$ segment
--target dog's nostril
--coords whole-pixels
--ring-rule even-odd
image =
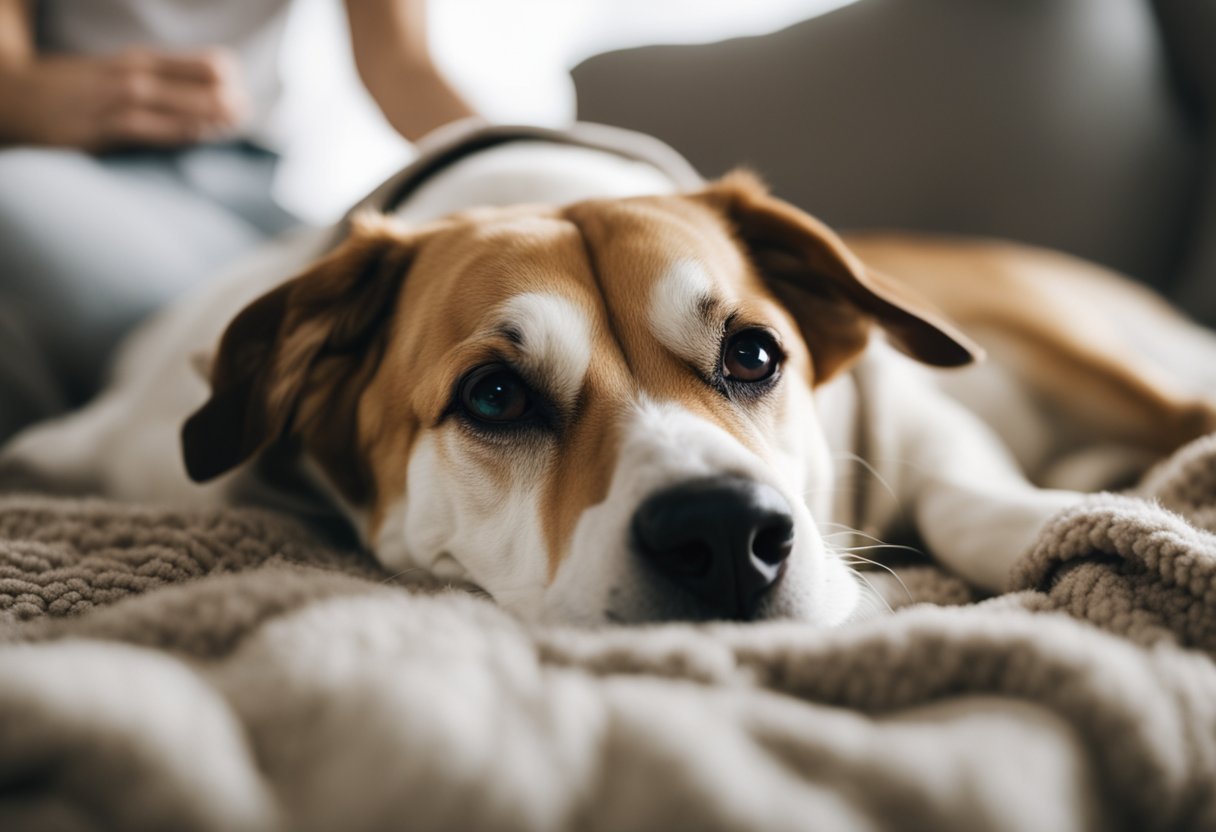
[[[792,523],[781,521],[761,530],[756,536],[752,545],[752,553],[766,564],[776,565],[787,559],[792,551],[794,543],[794,528]]]

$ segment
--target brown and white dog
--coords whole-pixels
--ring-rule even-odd
[[[828,626],[848,620],[860,606],[862,588],[838,552],[841,529],[884,539],[914,533],[942,563],[976,585],[996,591],[1047,520],[1091,491],[1126,482],[1157,457],[1213,427],[1216,410],[1176,372],[1179,356],[1216,355],[1211,338],[1143,290],[1070,258],[1008,245],[876,236],[844,239],[741,174],[680,194],[656,171],[588,148],[528,143],[496,146],[449,163],[389,216],[360,214],[336,249],[318,234],[282,241],[157,319],[127,343],[112,388],[84,411],[18,436],[5,458],[62,483],[84,482],[120,499],[221,503],[242,499],[258,459],[287,449],[300,476],[321,487],[389,571],[418,569],[477,586],[524,619],[582,623],[792,617]],[[994,359],[974,369],[939,371],[972,363],[980,351],[955,325],[982,341]],[[209,385],[189,365],[202,351]]]

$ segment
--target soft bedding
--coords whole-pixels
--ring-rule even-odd
[[[825,633],[790,623],[654,626],[583,631],[527,627],[475,594],[384,574],[362,554],[329,545],[291,519],[256,510],[188,511],[14,494],[0,499],[0,829],[359,830],[385,829],[930,829],[935,830],[1216,829],[1216,438],[1208,437],[1174,454],[1132,494],[1099,496],[1055,519],[1010,579],[1008,594],[980,601],[960,582],[923,564],[897,568],[898,581],[869,574],[896,611]]]

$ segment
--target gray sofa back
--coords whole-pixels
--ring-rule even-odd
[[[1216,247],[1204,245],[1216,235],[1214,145],[1207,137],[1208,114],[1216,95],[1216,0],[864,0],[773,34],[706,45],[649,47],[596,56],[574,69],[580,117],[647,131],[672,144],[709,177],[741,164],[754,168],[783,196],[840,228],[886,227],[1003,237],[1059,248],[1108,265],[1166,290],[1209,296],[1216,313],[1216,295],[1206,283]]]

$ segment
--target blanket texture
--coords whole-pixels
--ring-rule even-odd
[[[477,596],[381,573],[363,554],[330,547],[290,519],[254,510],[180,511],[28,496],[0,498],[0,829],[355,830],[763,829],[1093,830],[1216,830],[1216,438],[1183,448],[1128,495],[1101,495],[1055,519],[1010,579],[1009,594],[979,601],[966,586],[926,565],[903,567],[885,585],[895,612],[825,633],[794,624],[662,626],[585,631],[527,628]]]

